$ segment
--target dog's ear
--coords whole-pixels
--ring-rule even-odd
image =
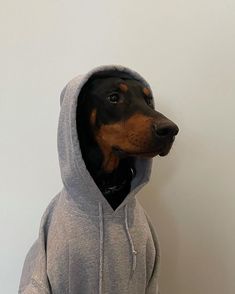
[[[89,92],[92,88],[92,84],[91,81],[87,81],[83,86],[78,96],[77,101],[77,109],[78,111],[82,109],[80,108],[83,108],[87,101],[86,97],[87,98],[89,94]]]

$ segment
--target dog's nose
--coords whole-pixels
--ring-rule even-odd
[[[179,131],[179,130],[178,126],[175,123],[171,122],[167,122],[169,123],[164,123],[160,124],[154,123],[153,126],[154,133],[159,137],[172,137],[177,135]]]

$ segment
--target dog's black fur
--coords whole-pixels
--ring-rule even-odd
[[[125,74],[106,72],[105,76],[102,73],[94,75],[83,87],[79,95],[77,107],[77,129],[82,155],[87,168],[95,182],[113,209],[115,210],[125,198],[130,190],[130,184],[132,179],[135,175],[135,170],[134,163],[136,156],[147,157],[152,157],[158,155],[165,156],[169,151],[173,143],[175,135],[178,133],[178,128],[175,124],[160,113],[154,110],[152,101],[153,97],[147,91],[143,91],[144,85]],[[140,116],[136,121],[137,125],[134,132],[131,127],[129,131],[134,133],[129,136],[123,136],[123,141],[127,140],[129,141],[117,145],[112,143],[116,134],[110,135],[109,128],[117,125],[121,128],[129,125],[122,122],[128,122],[136,114]],[[116,163],[112,168],[108,170],[104,168],[105,155],[104,148],[108,148],[107,154]],[[102,147],[100,141],[105,136],[108,129],[107,138],[111,138],[109,147],[105,141],[105,143],[108,147]],[[146,137],[143,131],[138,135],[138,122],[142,130],[146,124]],[[131,153],[126,146],[132,146],[133,146]],[[102,136],[99,132],[103,126]],[[132,145],[130,143],[128,137],[132,141]]]

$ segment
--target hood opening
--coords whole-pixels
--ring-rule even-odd
[[[96,77],[119,76],[127,79],[131,78],[140,81],[149,88],[151,89],[147,81],[135,71],[120,65],[108,65],[95,68],[86,74],[77,76],[68,83],[61,92],[60,100],[61,106],[59,119],[57,141],[59,162],[60,164],[61,176],[65,189],[75,202],[81,209],[90,213],[98,214],[98,204],[102,201],[104,212],[113,214],[131,200],[135,195],[149,180],[152,163],[152,159],[135,158],[135,163],[136,175],[131,183],[131,188],[129,193],[121,204],[117,208],[115,212],[111,207],[97,186],[87,169],[81,153],[80,143],[77,132],[76,119],[77,103],[83,87],[85,86],[87,82]]]

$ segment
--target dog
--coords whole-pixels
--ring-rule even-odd
[[[117,74],[107,73],[104,75],[99,74],[93,77],[82,90],[80,99],[77,108],[77,127],[82,154],[87,167],[94,180],[111,206],[115,210],[124,199],[130,190],[130,184],[135,174],[135,170],[133,160],[136,157],[143,157],[166,156],[169,152],[176,136],[179,130],[178,126],[164,115],[154,109],[153,102],[153,97],[149,88],[148,88],[139,81],[132,79],[124,74]]]
[[[175,138],[179,130],[177,125],[155,109],[153,94],[149,84],[140,74],[126,67],[118,65],[107,65],[95,68],[84,75],[76,77],[67,83],[60,95],[60,111],[57,135],[58,154],[63,188],[51,201],[45,211],[41,220],[38,238],[27,253],[22,272],[18,294],[75,294],[79,293],[90,294],[158,294],[158,287],[160,256],[160,249],[157,235],[148,215],[134,195],[150,180],[152,158],[158,155],[165,156],[169,153]]]

